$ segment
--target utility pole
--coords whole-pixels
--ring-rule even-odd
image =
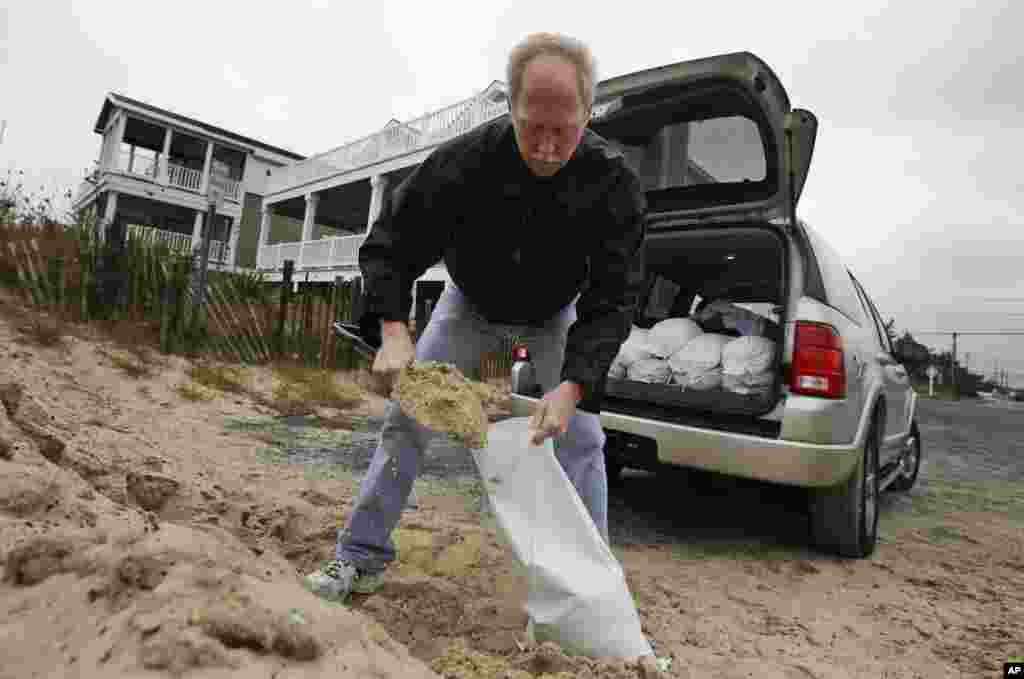
[[[0,124],[0,144],[2,144],[4,140],[7,126],[7,121],[3,120]]]
[[[952,357],[953,379],[952,383],[954,399],[958,401],[960,397],[959,388],[959,384],[957,362],[957,341],[958,333],[953,331],[952,336]]]
[[[202,229],[200,246],[194,255],[193,266],[193,318],[197,330],[205,331],[205,305],[211,240],[218,209],[223,204],[224,194],[223,183],[218,175],[211,171],[206,197],[207,208]]]

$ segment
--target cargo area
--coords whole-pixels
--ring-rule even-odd
[[[780,406],[785,394],[783,375],[784,320],[787,295],[786,248],[784,237],[771,226],[736,225],[710,228],[658,229],[648,234],[642,258],[640,302],[632,331],[609,370],[604,409],[613,412],[763,435],[777,435]]]

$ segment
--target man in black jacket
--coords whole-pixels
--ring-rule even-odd
[[[609,366],[629,333],[635,309],[629,272],[644,235],[644,195],[637,176],[605,140],[586,128],[594,101],[595,67],[588,48],[573,39],[549,33],[528,36],[510,55],[507,72],[511,113],[441,145],[397,187],[358,252],[367,288],[365,312],[360,322],[365,332],[379,332],[382,342],[372,370],[392,376],[414,359],[452,363],[470,375],[482,354],[512,334],[526,337],[539,382],[546,392],[532,420],[534,445],[554,436],[556,455],[607,542],[607,484],[603,453],[605,439],[598,416]],[[347,528],[339,533],[335,560],[305,578],[308,589],[328,599],[344,600],[350,592],[372,592],[380,583],[380,575],[397,554],[390,536],[406,504],[430,434],[392,403]],[[450,280],[415,348],[408,327],[413,283],[443,257]]]

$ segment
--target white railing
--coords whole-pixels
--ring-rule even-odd
[[[210,244],[209,259],[214,261],[223,262],[227,260],[229,252],[228,242],[224,241],[216,240],[211,239]]]
[[[148,226],[135,224],[131,224],[127,226],[127,234],[130,236],[167,243],[174,252],[188,252],[191,245],[191,235],[168,231]]]
[[[274,173],[267,183],[267,193],[272,194],[346,171],[415,151],[426,149],[465,133],[508,112],[506,101],[492,102],[479,97],[474,97],[405,123],[389,126],[368,136],[305,160],[281,168]]]
[[[225,197],[235,201],[239,200],[240,194],[241,183],[239,180],[227,179],[223,180],[225,189]]]
[[[118,155],[116,169],[123,172],[145,177],[152,180],[157,180],[159,173],[159,164],[156,158],[144,157],[127,151],[123,151]]]
[[[168,163],[168,180],[170,185],[180,188],[193,191],[199,191],[202,183],[202,172],[174,163]]]
[[[192,245],[192,235],[164,230],[144,225],[130,224],[127,228],[127,232],[130,236],[167,243],[173,252],[184,253],[190,252]],[[209,260],[221,262],[227,261],[230,251],[230,244],[225,241],[211,239]]]
[[[358,264],[358,251],[367,234],[361,235],[334,237],[311,241],[281,243],[259,247],[257,268],[261,270],[276,270],[281,268],[285,260],[289,259],[293,260],[296,271],[311,268],[351,267]]]

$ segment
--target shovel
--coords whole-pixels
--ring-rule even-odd
[[[334,322],[333,327],[337,336],[346,342],[362,357],[372,366],[377,352],[380,346],[379,338],[368,337],[357,324]],[[375,394],[387,398],[390,394],[390,387],[389,380],[385,377],[371,372],[371,389]]]

